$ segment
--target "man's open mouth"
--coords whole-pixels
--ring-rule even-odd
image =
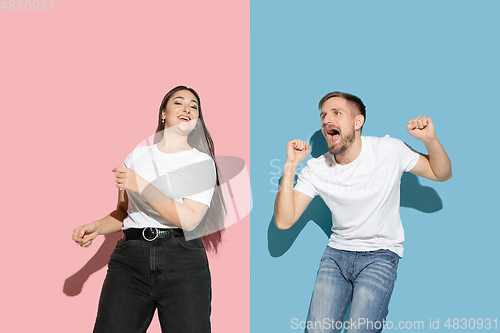
[[[331,128],[330,128],[326,130],[327,138],[327,142],[330,144],[337,142],[340,138],[340,133],[337,129]]]

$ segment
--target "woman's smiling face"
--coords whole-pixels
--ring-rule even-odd
[[[199,116],[199,103],[195,95],[188,90],[181,90],[174,93],[167,103],[166,107],[162,112],[162,119],[164,119],[165,129],[175,126],[179,126],[179,129],[191,131],[194,127]]]

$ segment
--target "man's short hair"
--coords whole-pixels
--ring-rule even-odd
[[[321,110],[324,103],[329,99],[335,97],[339,97],[343,98],[352,104],[364,118],[366,121],[366,110],[365,106],[359,97],[356,96],[351,94],[338,91],[334,91],[327,94],[321,99],[318,106],[319,110]]]

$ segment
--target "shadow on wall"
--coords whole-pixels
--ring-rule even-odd
[[[285,230],[281,230],[277,228],[274,222],[274,214],[271,219],[268,229],[268,248],[269,252],[272,257],[279,257],[286,253],[307,223],[312,222],[318,225],[329,239],[332,232],[332,217],[329,209],[321,198],[317,196],[311,202],[309,206],[304,213],[294,225],[290,228]],[[413,208],[421,212],[430,213],[438,211],[442,208],[442,201],[438,194],[433,188],[421,185],[418,177],[410,173],[406,172],[402,175],[400,191],[400,206],[405,207]],[[326,153],[328,149],[323,135],[319,129],[310,139],[311,151],[311,157],[316,158]],[[299,178],[295,175],[295,181]]]
[[[122,232],[106,235],[103,243],[93,257],[77,272],[65,280],[63,291],[67,296],[75,296],[81,293],[84,284],[92,274],[96,272],[107,265],[110,256],[118,240],[123,236]]]

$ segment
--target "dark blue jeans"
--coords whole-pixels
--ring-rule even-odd
[[[157,239],[151,242],[140,240],[132,240],[120,239],[117,244],[110,258],[107,274],[103,286],[100,298],[98,312],[94,329],[94,333],[134,333],[145,332],[150,324],[155,310],[158,309],[158,315],[163,333],[207,333],[211,331],[210,324],[211,302],[211,280],[207,257],[202,243],[199,237],[188,242],[183,238],[173,238],[171,239]]]

